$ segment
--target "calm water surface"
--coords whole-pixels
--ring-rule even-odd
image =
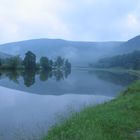
[[[114,73],[102,71],[72,70],[72,72],[63,72],[59,71],[55,72],[46,72],[42,71],[38,72],[34,72],[6,71],[0,72],[0,134],[0,140],[16,140],[29,138],[34,139],[40,139],[40,136],[44,135],[51,126],[57,122],[60,122],[64,116],[68,116],[71,111],[78,111],[86,106],[98,104],[109,100],[117,96],[120,91],[137,79],[137,77],[124,73]],[[22,90],[24,92],[18,92]]]

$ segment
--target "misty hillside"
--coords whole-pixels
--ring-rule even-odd
[[[94,67],[103,68],[119,68],[132,69],[139,70],[140,68],[140,51],[134,51],[132,52],[127,54],[112,56],[114,57],[109,57],[100,59],[97,63],[93,65]]]
[[[57,39],[36,39],[34,40],[30,40],[18,42],[11,43],[0,45],[0,50],[3,52],[8,53],[12,55],[20,54],[23,57],[25,53],[29,50],[36,54],[38,58],[38,59],[42,56],[47,56],[51,58],[55,58],[59,55],[69,59],[71,61],[73,65],[79,65],[83,66],[87,65],[90,61],[92,62],[97,60],[98,59],[103,57],[108,56],[114,51],[114,46],[115,48],[121,44],[123,43],[121,42],[83,42],[69,41]]]
[[[24,54],[29,50],[36,54],[38,61],[41,56],[47,56],[51,58],[56,58],[57,56],[61,56],[67,58],[71,61],[74,66],[84,66],[88,65],[88,63],[94,62],[101,58],[112,56],[117,54],[121,54],[134,51],[135,50],[139,50],[140,48],[140,36],[136,36],[136,37],[129,40],[125,42],[91,42],[69,41],[58,39],[39,39],[29,40],[17,42],[9,43],[1,45],[0,46],[0,51],[12,55],[21,55],[21,57],[24,57]]]
[[[119,52],[122,53],[126,53],[131,52],[136,50],[140,50],[140,35],[138,36],[137,36],[121,44],[120,47],[118,47]]]
[[[12,56],[6,53],[0,52],[0,59],[10,58]]]

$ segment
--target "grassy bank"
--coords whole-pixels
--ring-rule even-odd
[[[47,136],[42,139],[45,140],[139,140],[140,138],[139,136],[135,135],[135,131],[140,130],[140,81],[138,81],[131,86],[126,89],[120,96],[113,100],[104,104],[96,106],[97,107],[89,107],[85,109],[79,113],[76,113],[71,117],[63,122],[63,124],[55,126],[55,127],[50,130]]]

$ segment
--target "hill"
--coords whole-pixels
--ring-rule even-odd
[[[94,66],[100,68],[117,68],[115,67],[129,69],[140,70],[140,51],[137,50],[137,51],[132,52],[127,54],[119,55],[118,55],[111,57],[104,58],[99,60]]]
[[[131,52],[136,50],[140,50],[140,35],[137,36],[121,44],[119,48],[118,46],[118,50],[117,48],[118,52],[122,53],[126,53]]]
[[[13,56],[6,53],[0,52],[0,59],[11,58],[9,57]]]
[[[72,64],[77,66],[78,65],[83,66],[87,65],[90,61],[92,62],[97,60],[98,59],[103,57],[108,56],[114,51],[114,47],[115,48],[121,44],[123,43],[121,42],[87,42],[73,41],[69,41],[58,39],[35,39],[33,40],[29,40],[17,42],[9,43],[1,45],[0,46],[0,50],[3,52],[8,53],[12,55],[19,54],[23,57],[25,53],[29,50],[36,54],[38,59],[42,56],[47,56],[51,58],[55,58],[60,55],[61,56],[69,59],[72,63]],[[9,50],[10,47],[10,52]]]
[[[10,43],[0,45],[0,48],[1,52],[7,53],[13,55],[21,55],[21,57],[24,57],[24,54],[29,50],[36,54],[38,60],[39,60],[41,56],[47,56],[51,58],[52,59],[58,57],[56,56],[61,56],[69,59],[71,62],[73,66],[86,66],[90,63],[93,63],[97,61],[102,58],[115,56],[116,55],[121,54],[130,53],[136,50],[140,50],[140,35],[139,35],[127,41],[121,42],[94,42],[70,41],[59,39],[38,39],[28,40]],[[10,51],[9,49],[10,47]]]

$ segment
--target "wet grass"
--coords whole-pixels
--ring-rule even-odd
[[[70,118],[65,120],[62,124],[55,125],[54,127],[50,129],[47,136],[42,139],[45,140],[139,140],[140,138],[134,135],[133,135],[136,131],[140,129],[140,81],[138,81],[129,87],[123,92],[122,92],[120,96],[113,100],[108,102],[101,105],[97,105],[96,107],[93,106],[89,107],[78,113],[74,113]]]

